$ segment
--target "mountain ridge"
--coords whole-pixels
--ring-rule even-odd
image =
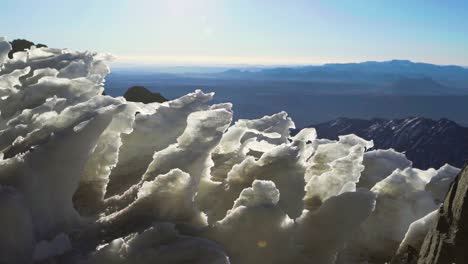
[[[448,163],[453,166],[460,167],[468,160],[468,128],[460,125],[448,119],[443,118],[436,120],[420,117],[412,117],[401,119],[390,119],[376,118],[368,120],[363,119],[343,118],[339,118],[331,121],[309,126],[315,128],[319,136],[330,139],[336,139],[339,135],[352,133],[369,140],[374,140],[375,148],[384,149],[392,148],[400,152],[405,152],[408,158],[413,161],[415,167],[424,169],[432,167],[438,167]]]
[[[225,78],[270,79],[299,80],[305,80],[312,81],[323,80],[348,82],[369,83],[378,86],[391,86],[403,79],[408,79],[421,80],[421,82],[412,82],[419,89],[418,93],[423,92],[426,84],[428,83],[423,80],[430,79],[440,86],[436,93],[453,92],[468,92],[468,69],[454,65],[439,65],[427,63],[415,62],[407,60],[392,60],[383,62],[369,61],[357,63],[333,63],[316,66],[317,65],[305,66],[267,68],[255,71],[240,69],[232,69],[210,75]],[[433,88],[438,85],[430,87]]]

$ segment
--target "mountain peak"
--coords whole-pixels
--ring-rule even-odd
[[[392,60],[387,62],[393,63],[404,64],[411,64],[415,63],[409,60],[395,59]],[[384,62],[385,64],[385,61]]]

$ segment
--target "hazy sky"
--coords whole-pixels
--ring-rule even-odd
[[[328,62],[342,62],[397,59],[407,59],[442,64],[468,65],[468,0],[325,0],[321,1],[303,0],[102,0],[0,0],[1,12],[1,34],[11,39],[25,38],[55,47],[66,47],[74,49],[109,52],[117,56],[120,62],[130,62],[160,64],[312,64]]]

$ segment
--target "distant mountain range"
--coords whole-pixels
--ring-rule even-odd
[[[382,149],[392,148],[400,152],[405,152],[406,156],[413,162],[413,166],[424,169],[431,167],[439,167],[447,163],[457,167],[462,167],[464,162],[468,161],[468,127],[463,127],[452,121],[445,119],[435,120],[418,117],[413,118],[399,119],[375,119],[369,120],[342,118],[323,123],[312,125],[317,131],[319,138],[337,139],[338,135],[351,134],[355,134],[363,138],[374,141],[375,148]]]
[[[377,89],[373,92],[393,94],[393,93],[434,95],[445,94],[468,94],[468,69],[463,67],[450,65],[444,66],[425,63],[417,63],[406,60],[393,60],[391,61],[378,62],[372,61],[359,63],[327,64],[319,66],[287,67],[272,68],[253,71],[249,70],[233,69],[209,75],[218,77],[218,78],[282,80],[292,80],[313,81],[343,83],[360,83],[368,85],[372,85]]]
[[[173,79],[190,78],[193,84],[194,80],[207,81],[244,81],[262,83],[276,83],[287,89],[292,85],[307,88],[312,92],[320,94],[347,95],[353,94],[390,95],[468,95],[468,68],[451,65],[440,65],[412,62],[408,60],[393,60],[380,62],[373,61],[358,63],[340,63],[304,66],[283,66],[279,67],[269,66],[256,66],[238,65],[226,66],[171,66],[138,66],[117,68],[113,70],[117,74],[126,74],[152,76],[156,76],[160,79]]]
[[[391,84],[390,90],[389,88],[387,93],[400,94],[425,94],[429,95],[448,94],[456,93],[462,91],[459,89],[452,89],[439,83],[428,77],[417,77],[413,78],[409,77],[402,77]]]

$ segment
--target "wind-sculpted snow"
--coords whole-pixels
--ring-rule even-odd
[[[105,63],[110,57],[87,52],[40,48],[15,53],[11,60],[7,55],[12,46],[4,39],[0,40],[0,209],[3,214],[0,222],[0,263],[198,263],[202,264],[301,263],[385,263],[400,248],[410,245],[418,248],[431,220],[431,213],[438,207],[459,169],[446,165],[439,169],[417,170],[403,154],[390,150],[372,150],[373,144],[354,135],[343,135],[336,141],[318,139],[314,128],[307,128],[292,137],[289,131],[295,126],[285,111],[255,120],[239,120],[233,123],[232,104],[211,104],[214,94],[197,91],[168,102],[145,104],[102,95],[105,77],[109,70]]]

